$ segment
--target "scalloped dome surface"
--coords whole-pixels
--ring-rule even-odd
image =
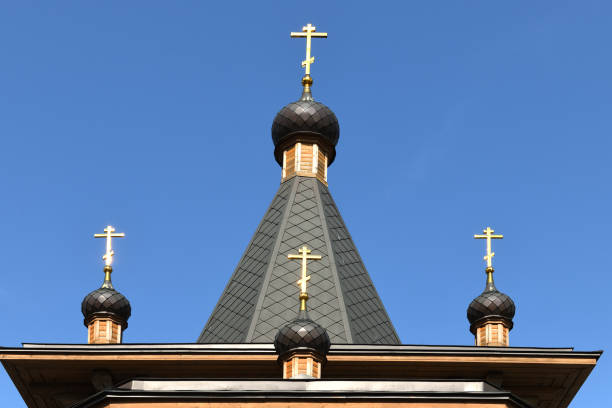
[[[275,146],[286,139],[289,134],[299,131],[304,131],[318,133],[322,135],[326,140],[334,146],[338,143],[339,137],[339,126],[338,121],[334,113],[328,107],[321,103],[310,100],[300,100],[289,104],[282,108],[277,114],[273,122],[271,131],[273,141]]]
[[[131,307],[129,302],[126,297],[116,290],[107,288],[99,288],[88,294],[82,301],[82,310],[83,316],[87,319],[93,315],[93,314],[102,312],[115,314],[127,322],[131,314]]]
[[[307,318],[300,316],[280,329],[275,338],[274,343],[275,348],[278,353],[282,354],[293,349],[303,347],[311,348],[321,353],[326,354],[329,350],[331,343],[326,330],[318,324]]]
[[[511,320],[515,314],[515,304],[509,296],[496,290],[492,291],[485,291],[471,302],[467,310],[467,318],[471,324],[478,320],[487,316],[501,316]]]

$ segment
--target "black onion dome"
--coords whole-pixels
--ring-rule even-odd
[[[91,292],[82,300],[82,312],[86,322],[96,314],[112,314],[124,320],[127,327],[127,321],[131,314],[131,307],[127,298],[119,292],[112,288],[102,287]]]
[[[339,139],[339,126],[338,121],[334,113],[324,104],[311,100],[302,100],[291,103],[282,108],[277,114],[272,125],[272,138],[275,146],[287,139],[293,132],[311,132],[320,134],[328,143],[335,147]]]
[[[275,158],[279,164],[283,166],[283,149],[287,146],[283,144],[301,140],[306,142],[319,141],[328,151],[328,166],[332,163],[335,157],[335,147],[339,139],[339,126],[338,121],[333,111],[324,104],[314,101],[309,87],[304,82],[305,78],[303,82],[305,88],[300,100],[291,103],[282,108],[277,114],[273,122],[271,130],[272,137],[275,147]]]
[[[324,355],[328,352],[331,345],[330,339],[325,329],[310,319],[305,311],[300,311],[298,317],[281,328],[276,335],[274,342],[274,346],[277,352],[281,355],[294,349],[303,348],[310,348]]]
[[[501,317],[511,322],[515,314],[515,304],[509,296],[497,290],[494,285],[491,284],[487,286],[484,292],[474,299],[470,304],[467,310],[467,317],[471,325],[472,325],[482,319],[490,317]]]

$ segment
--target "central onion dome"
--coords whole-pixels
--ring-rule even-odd
[[[110,274],[107,274],[107,277],[101,287],[91,292],[83,299],[81,307],[84,318],[85,325],[87,326],[89,321],[98,316],[113,316],[122,320],[125,324],[124,329],[127,328],[127,322],[131,314],[131,306],[127,298],[122,294],[113,288],[110,278]],[[107,265],[105,273],[109,267]]]
[[[470,329],[474,334],[476,325],[485,320],[498,318],[507,322],[511,330],[513,324],[512,320],[515,314],[516,307],[512,299],[507,295],[497,290],[492,279],[487,284],[483,292],[471,302],[467,310],[467,317],[471,325]]]
[[[281,356],[286,353],[298,349],[310,349],[322,355],[326,355],[330,348],[331,342],[326,330],[321,326],[309,318],[306,310],[301,310],[296,319],[291,321],[279,329],[274,340],[274,346],[276,350]]]
[[[319,143],[325,149],[329,151],[329,165],[333,162],[335,155],[335,147],[338,143],[340,130],[337,118],[331,109],[321,103],[314,101],[310,89],[313,80],[308,75],[301,80],[305,90],[300,99],[285,106],[278,112],[273,122],[271,130],[272,137],[275,147],[275,158],[282,167],[284,147],[299,141]]]

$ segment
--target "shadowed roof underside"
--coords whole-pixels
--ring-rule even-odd
[[[306,245],[316,254],[321,255],[322,260],[309,262],[309,273],[312,277],[309,283],[309,316],[327,330],[332,343],[373,344],[400,344],[399,339],[327,187],[313,177],[295,177],[282,184],[213,311],[198,340],[199,343],[271,343],[280,327],[295,318],[299,305],[297,281],[300,267],[299,261],[287,260],[287,254],[296,252],[299,247]]]

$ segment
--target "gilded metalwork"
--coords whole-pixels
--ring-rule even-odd
[[[310,66],[315,60],[314,56],[311,56],[311,38],[327,38],[328,33],[317,33],[315,27],[309,23],[301,29],[304,32],[291,32],[291,38],[306,38],[306,59],[302,63],[302,67],[305,68],[305,76],[303,81],[304,87],[312,85],[312,80],[310,78]],[[304,83],[307,77],[310,81],[308,84]]]
[[[306,302],[308,298],[307,289],[307,283],[311,278],[311,276],[307,275],[307,266],[308,260],[320,260],[323,258],[319,255],[311,255],[311,250],[305,245],[298,250],[299,254],[289,254],[287,259],[297,259],[301,260],[301,278],[297,282],[297,283],[301,290],[300,295],[300,310],[306,310]]]
[[[493,258],[495,254],[492,250],[492,245],[491,243],[492,239],[503,239],[503,235],[497,235],[493,234],[494,230],[489,227],[483,230],[484,235],[474,235],[474,239],[486,239],[486,250],[487,252],[483,259],[487,262],[487,273],[492,281],[492,275],[488,271],[493,272],[492,262],[492,258]]]
[[[111,265],[105,265],[104,270],[105,276],[104,281],[101,287],[103,288],[114,289],[112,283],[111,278],[111,274],[113,270]]]
[[[112,249],[112,238],[120,238],[125,237],[125,233],[115,233],[115,229],[109,225],[104,230],[104,234],[94,234],[94,238],[106,238],[106,252],[103,258],[105,262],[105,274],[106,272],[108,277],[112,271],[111,265],[113,260],[114,252]],[[106,270],[110,268],[109,272]]]

